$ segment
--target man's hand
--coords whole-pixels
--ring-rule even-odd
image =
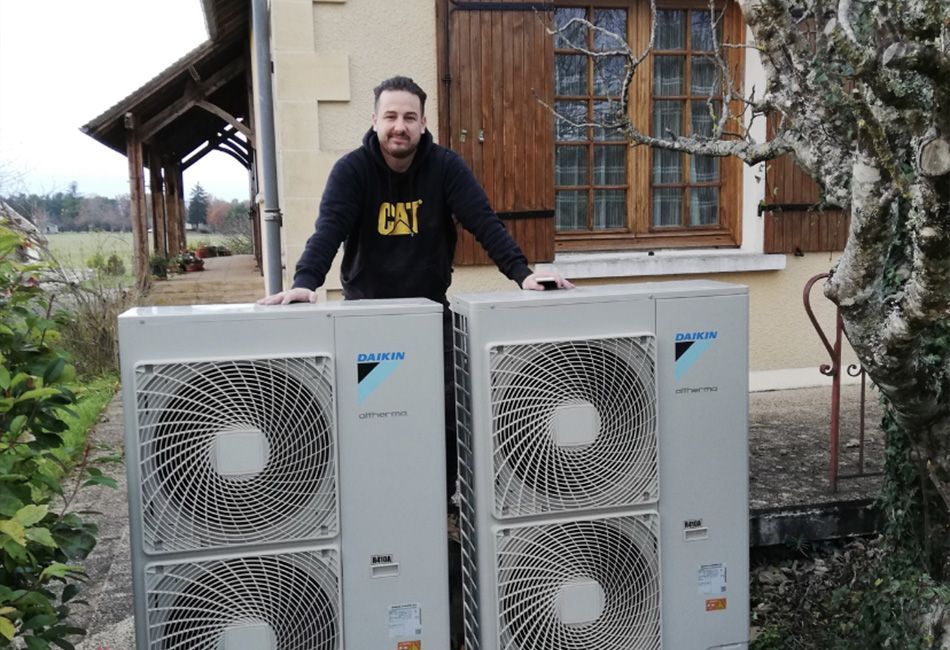
[[[555,272],[536,272],[528,276],[522,283],[522,289],[527,290],[544,291],[546,288],[541,281],[546,280],[553,280],[557,289],[570,289],[575,288],[573,284]]]
[[[302,287],[298,287],[283,291],[275,294],[269,295],[257,300],[257,304],[262,305],[288,304],[298,302],[303,302],[316,303],[318,300],[318,294],[314,291]]]

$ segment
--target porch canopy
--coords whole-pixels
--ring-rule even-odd
[[[140,285],[146,286],[149,280],[149,249],[144,169],[148,168],[153,230],[151,249],[157,256],[173,256],[185,249],[185,221],[183,172],[210,152],[221,151],[232,157],[248,171],[250,197],[256,194],[254,144],[250,77],[248,12],[243,3],[232,0],[203,0],[210,39],[185,55],[136,91],[81,127],[84,133],[128,158],[135,272]],[[259,228],[254,201],[251,206],[256,255],[260,264]]]

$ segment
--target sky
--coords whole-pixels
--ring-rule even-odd
[[[127,158],[82,133],[79,128],[133,92],[208,37],[199,0],[0,0],[0,195],[22,192],[43,194],[64,191],[75,180],[80,194],[110,197],[129,193]],[[216,151],[186,170],[184,180],[188,193],[198,181],[214,197],[225,200],[249,198],[246,172],[234,159]]]

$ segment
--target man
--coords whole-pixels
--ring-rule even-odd
[[[398,76],[386,80],[374,89],[375,102],[371,128],[364,137],[362,147],[347,154],[332,169],[322,197],[316,228],[296,266],[293,288],[258,300],[262,305],[314,301],[340,245],[344,245],[341,278],[345,299],[423,297],[447,305],[446,292],[451,282],[452,264],[457,239],[454,218],[477,239],[502,273],[526,290],[545,290],[541,280],[565,289],[574,286],[556,273],[534,274],[525,257],[490,206],[485,193],[461,158],[455,152],[435,144],[426,127],[425,107],[426,93],[410,78]],[[451,316],[445,308],[443,334],[446,424],[447,497],[454,495],[457,475],[457,453]],[[453,576],[453,648],[459,643],[460,615],[458,576]]]

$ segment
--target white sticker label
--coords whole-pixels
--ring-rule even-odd
[[[417,604],[394,605],[389,608],[389,638],[406,637],[418,637],[422,635],[422,623],[421,606]]]
[[[726,567],[721,564],[715,564],[711,565],[704,565],[699,568],[698,577],[698,593],[704,595],[721,594],[726,592]]]

